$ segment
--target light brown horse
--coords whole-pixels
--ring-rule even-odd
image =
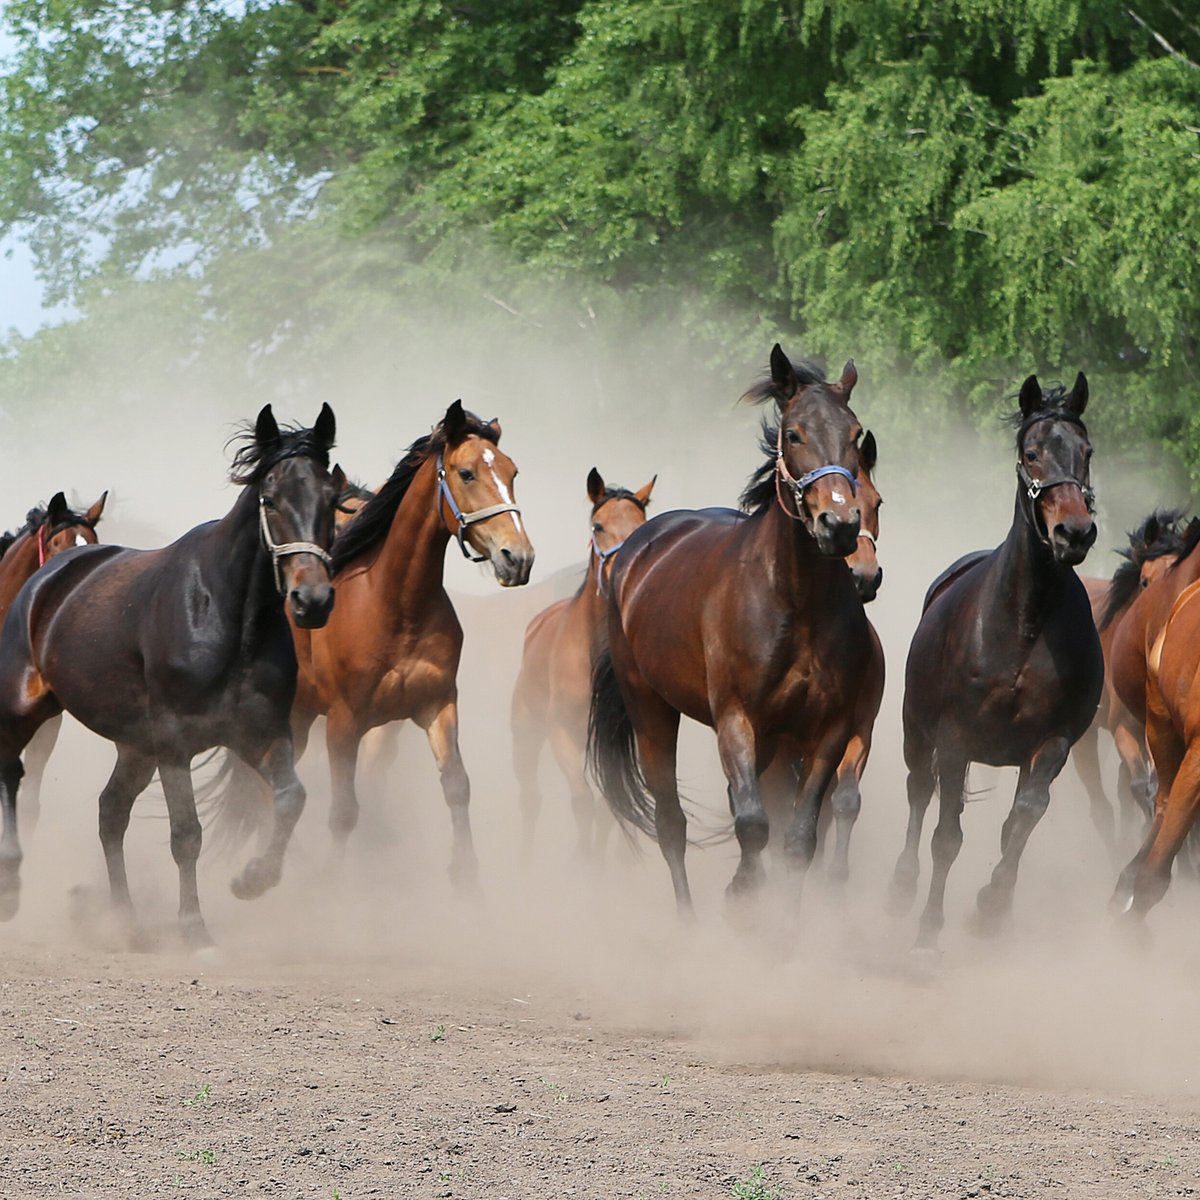
[[[469,818],[470,786],[458,746],[457,676],[463,632],[443,583],[445,549],[453,537],[467,557],[489,562],[502,587],[526,584],[535,555],[512,495],[516,466],[499,447],[499,422],[483,422],[455,401],[432,433],[415,441],[386,482],[350,522],[332,549],[338,602],[327,624],[317,631],[294,627],[299,673],[293,723],[298,755],[317,716],[324,715],[332,785],[331,827],[338,850],[342,849],[359,816],[354,779],[360,742],[368,729],[411,718],[425,731],[436,762],[455,831],[450,874],[457,884],[472,885],[476,868]]]
[[[1148,744],[1160,780],[1154,817],[1143,846],[1121,874],[1112,901],[1112,910],[1138,923],[1164,895],[1170,883],[1172,865],[1194,823],[1200,804],[1200,591],[1200,580],[1187,586],[1177,596],[1147,657],[1146,726]]]
[[[848,404],[857,376],[851,362],[833,384],[809,364],[791,362],[777,344],[770,357],[770,378],[747,393],[751,399],[775,401],[779,424],[764,431],[765,459],[742,497],[749,516],[720,508],[666,513],[635,530],[614,562],[607,613],[608,650],[597,657],[589,724],[590,760],[604,795],[619,818],[655,834],[670,871],[678,909],[690,912],[691,898],[684,862],[687,823],[678,796],[675,749],[681,715],[714,728],[742,859],[729,886],[730,894],[753,892],[762,881],[761,855],[770,831],[763,789],[776,778],[785,781],[793,815],[783,845],[798,880],[815,853],[819,809],[854,732],[859,687],[872,655],[868,622],[844,560],[857,546],[861,515],[857,492],[862,426]],[[778,761],[777,776],[764,775]]]
[[[38,506],[30,510],[22,527],[0,538],[0,626],[21,587],[41,566],[61,553],[76,546],[97,543],[96,527],[105,507],[107,491],[84,512],[71,510],[62,492],[57,492],[45,507]],[[46,767],[61,729],[62,719],[60,715],[48,721],[38,731],[26,749],[24,759],[23,808],[27,824],[31,829],[36,823],[40,809],[40,791]]]
[[[1100,706],[1093,724],[1072,749],[1073,762],[1088,791],[1093,822],[1111,852],[1117,849],[1115,820],[1102,778],[1099,759],[1099,736],[1102,729],[1112,737],[1119,759],[1117,799],[1123,829],[1129,832],[1141,816],[1143,826],[1152,816],[1156,783],[1145,742],[1145,724],[1134,718],[1113,688],[1111,664],[1113,643],[1119,627],[1139,595],[1173,565],[1183,548],[1183,536],[1178,526],[1180,512],[1156,510],[1129,534],[1129,546],[1118,551],[1125,560],[1110,579],[1081,578],[1087,590],[1105,661],[1105,684]]]
[[[525,633],[523,656],[511,706],[514,770],[519,784],[524,823],[526,853],[530,852],[541,801],[538,774],[539,757],[546,740],[567,782],[578,831],[578,852],[586,858],[602,854],[612,820],[598,813],[585,771],[588,707],[590,702],[593,646],[604,612],[604,595],[612,558],[635,528],[644,523],[654,479],[635,492],[607,485],[594,466],[587,477],[587,494],[592,507],[588,567],[582,584],[573,596],[557,601],[534,617]]]

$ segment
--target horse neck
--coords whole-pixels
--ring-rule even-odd
[[[984,599],[984,606],[1003,615],[995,627],[1005,628],[1005,618],[1015,614],[1022,637],[1034,637],[1040,632],[1045,615],[1073,574],[1073,569],[1057,562],[1049,548],[1045,546],[1025,514],[1018,486],[1012,524],[1000,551],[997,573]]]
[[[752,557],[760,565],[760,577],[767,581],[786,606],[801,609],[805,608],[814,595],[828,588],[838,569],[846,570],[844,562],[820,553],[815,540],[801,522],[786,514],[778,503],[773,503],[766,512],[752,516],[735,527],[735,536],[743,536]]]
[[[401,623],[443,594],[446,551],[451,535],[442,519],[435,460],[432,454],[418,469],[393,518],[377,557],[370,565],[371,574],[384,585],[376,591],[381,600],[381,621],[388,626]]]
[[[282,606],[275,584],[269,556],[262,545],[259,523],[259,489],[255,484],[245,486],[231,510],[207,530],[205,543],[211,557],[211,564],[220,581],[217,595],[222,596],[228,609],[242,610],[244,639],[252,636],[263,610],[276,612],[282,620]]]
[[[39,566],[39,553],[36,533],[23,533],[13,541],[0,562],[0,622],[9,608],[17,593]]]

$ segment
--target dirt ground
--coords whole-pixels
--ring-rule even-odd
[[[916,916],[885,916],[883,895],[906,823],[898,716],[903,657],[926,581],[961,552],[999,536],[1011,511],[1011,463],[997,452],[989,462],[989,510],[968,524],[957,507],[899,496],[899,471],[883,487],[896,513],[922,513],[906,530],[888,508],[880,551],[888,578],[870,613],[884,637],[890,676],[844,896],[826,889],[817,869],[800,902],[769,890],[756,913],[734,919],[722,902],[735,854],[727,844],[688,853],[699,917],[692,928],[675,920],[665,866],[651,847],[636,856],[615,836],[601,868],[573,858],[574,825],[551,763],[543,766],[546,801],[532,855],[524,856],[509,756],[508,705],[525,621],[575,578],[552,575],[585,541],[582,479],[596,449],[587,444],[574,509],[534,464],[524,494],[529,513],[561,513],[540,543],[539,586],[504,595],[451,554],[447,570],[468,630],[462,678],[462,729],[481,873],[479,898],[460,902],[448,886],[449,824],[423,739],[405,729],[395,765],[383,775],[365,755],[362,822],[340,867],[330,863],[324,766],[316,750],[302,764],[311,795],[278,890],[245,905],[227,887],[247,851],[205,851],[200,890],[217,950],[189,956],[172,939],[176,884],[160,802],[148,796],[136,808],[128,853],[134,898],[154,948],[131,954],[107,928],[103,863],[96,835],[96,797],[113,759],[111,748],[70,725],[51,763],[40,823],[25,822],[22,912],[0,935],[0,1196],[224,1196],[580,1198],[1096,1197],[1178,1196],[1200,1189],[1197,886],[1183,878],[1151,917],[1152,945],[1136,954],[1117,942],[1105,910],[1117,868],[1097,838],[1070,768],[1024,858],[1012,932],[988,944],[969,939],[962,922],[994,861],[1014,776],[972,771],[963,852],[950,878],[943,957],[930,967],[910,959]],[[657,509],[733,494],[755,459],[720,448],[722,479],[703,469],[660,476]],[[724,798],[710,733],[687,727],[680,755],[682,782],[695,810],[719,820]],[[657,445],[613,481],[636,486],[661,467]],[[118,505],[104,536],[123,538]],[[508,447],[521,458],[519,422]]]

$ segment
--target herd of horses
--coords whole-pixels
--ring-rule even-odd
[[[229,513],[154,551],[99,544],[95,532],[105,501],[75,513],[60,493],[0,545],[0,919],[16,914],[19,897],[18,789],[30,808],[62,711],[116,745],[117,762],[99,798],[99,829],[115,911],[137,933],[122,849],[133,803],[157,772],[165,798],[180,889],[179,926],[189,945],[208,944],[195,875],[202,837],[191,766],[206,750],[227,749],[226,802],[269,791],[270,830],[231,886],[245,899],[276,885],[306,795],[295,770],[317,716],[325,717],[334,847],[343,849],[357,821],[356,771],[361,742],[371,729],[410,719],[426,731],[453,823],[452,878],[464,890],[475,887],[469,780],[459,751],[457,681],[464,634],[442,580],[450,540],[507,588],[527,583],[535,554],[514,496],[515,463],[499,448],[501,430],[454,403],[374,492],[352,484],[330,460],[336,420],[326,404],[311,427],[280,427],[269,404],[239,435],[230,478],[243,488]],[[593,781],[620,822],[657,838],[681,913],[692,907],[685,861],[689,829],[677,786],[676,752],[681,715],[714,729],[740,856],[727,892],[737,902],[759,891],[771,824],[781,827],[785,878],[797,893],[828,823],[835,827],[830,872],[842,881],[884,683],[884,651],[865,609],[881,587],[876,443],[851,406],[857,374],[851,361],[836,381],[774,346],[767,375],[742,398],[771,407],[763,426],[762,457],[736,508],[682,509],[647,518],[654,479],[635,491],[609,485],[595,468],[587,478],[592,544],[582,585],[530,622],[512,702],[513,759],[529,845],[540,804],[539,758],[547,741],[566,780],[584,854],[596,853],[611,823],[597,820]],[[931,583],[908,654],[902,710],[909,823],[888,896],[900,913],[915,899],[923,819],[935,789],[940,797],[929,888],[916,948],[937,948],[948,874],[962,844],[961,818],[969,763],[1018,767],[1016,794],[1001,834],[1000,858],[977,900],[972,927],[992,933],[1009,920],[1021,855],[1073,747],[1102,834],[1115,846],[1115,823],[1100,779],[1096,736],[1107,728],[1121,757],[1118,792],[1123,824],[1145,823],[1141,848],[1118,879],[1112,908],[1133,927],[1163,895],[1200,803],[1200,521],[1155,512],[1135,533],[1113,580],[1081,580],[1076,571],[1096,539],[1083,373],[1069,390],[1025,380],[1014,419],[1017,486],[1012,523],[999,547],[963,556]]]

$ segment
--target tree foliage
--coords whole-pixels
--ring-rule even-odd
[[[1200,22],[1174,0],[748,0],[119,0],[11,0],[4,12],[16,48],[0,91],[0,224],[29,238],[51,295],[88,307],[119,279],[192,278],[199,321],[247,317],[262,348],[289,331],[261,327],[253,282],[257,254],[331,238],[341,250],[314,264],[314,281],[357,302],[379,292],[445,295],[463,286],[493,298],[500,319],[538,318],[542,279],[555,279],[589,336],[622,343],[646,313],[668,314],[717,357],[724,342],[779,333],[811,352],[855,355],[881,372],[916,371],[929,381],[927,404],[976,412],[995,407],[1029,369],[1069,378],[1081,366],[1092,377],[1100,422],[1163,440],[1200,476],[1200,406],[1196,405],[1200,278]],[[389,264],[354,247],[391,245]],[[8,366],[33,348],[10,342]]]

